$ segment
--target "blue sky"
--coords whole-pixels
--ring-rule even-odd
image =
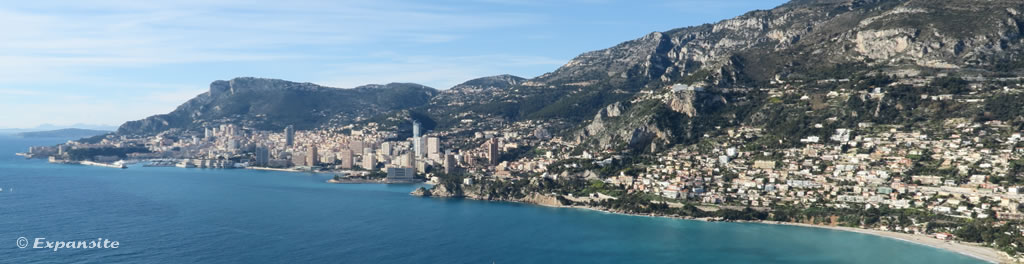
[[[443,90],[471,78],[507,73],[530,78],[553,70],[582,52],[604,48],[657,31],[719,21],[756,9],[768,9],[786,2],[781,0],[692,0],[658,1],[574,0],[553,1],[537,0],[414,1],[408,0],[325,1],[201,0],[160,1],[114,0],[81,0],[77,1],[3,1],[0,12],[0,128],[24,128],[44,124],[68,125],[77,123],[114,125],[173,110],[176,106],[206,90],[210,81],[245,76],[276,78],[347,88],[370,83],[415,82]]]

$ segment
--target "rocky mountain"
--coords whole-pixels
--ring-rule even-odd
[[[488,98],[475,98],[472,102],[456,102],[464,107],[452,111],[501,116],[509,119],[562,118],[579,121],[591,119],[598,110],[612,103],[629,100],[642,90],[656,91],[677,84],[696,84],[707,88],[770,87],[781,81],[839,79],[869,72],[882,72],[904,76],[917,76],[949,71],[988,75],[1020,71],[1024,66],[1018,59],[1024,46],[1021,41],[1024,2],[1002,0],[984,1],[984,5],[972,0],[796,0],[770,10],[759,10],[716,23],[652,33],[607,49],[584,53],[556,70],[505,89],[513,92],[495,94]],[[451,104],[451,100],[434,100],[434,104]]]
[[[568,91],[545,102],[546,111],[590,113],[591,118],[576,132],[577,138],[599,148],[629,146],[655,150],[660,146],[693,141],[709,129],[737,124],[762,125],[780,112],[765,112],[772,90],[840,89],[857,85],[818,85],[819,82],[853,79],[864,81],[869,76],[897,76],[902,79],[918,78],[926,82],[936,76],[1000,77],[1019,74],[1022,68],[1020,57],[1024,50],[1023,1],[1014,1],[928,0],[796,0],[771,10],[755,11],[717,23],[653,33],[608,49],[585,53],[553,72],[525,82],[523,86]],[[832,102],[831,109],[842,109],[847,102]],[[938,91],[920,90],[914,96]],[[878,102],[879,109],[887,104],[899,103]]]
[[[1022,50],[1022,2],[1008,0],[980,1],[968,0],[796,0],[771,10],[757,11],[717,23],[653,33],[608,49],[585,53],[554,72],[542,76],[533,81],[554,84],[633,83],[644,84],[686,81],[707,81],[710,85],[722,87],[764,85],[776,78],[810,77],[822,70],[850,65],[914,70],[945,69],[994,70],[1002,62],[1015,60]],[[844,77],[840,76],[813,76],[818,77]]]
[[[421,85],[406,83],[394,83],[383,85],[370,85],[349,89],[330,88],[310,83],[299,83],[273,79],[251,78],[236,78],[228,81],[216,81],[210,84],[210,90],[186,102],[170,113],[152,116],[141,120],[127,122],[118,129],[118,133],[139,135],[159,133],[171,129],[179,129],[188,130],[221,123],[236,123],[259,129],[279,130],[290,124],[299,129],[309,129],[332,123],[349,123],[391,111],[402,110],[427,104],[429,99],[438,93],[435,89]]]
[[[119,133],[153,133],[172,128],[194,128],[210,122],[242,121],[254,127],[276,129],[292,123],[301,128],[354,121],[377,112],[381,120],[422,119],[441,128],[459,125],[460,120],[518,121],[531,119],[564,121],[578,126],[573,130],[560,130],[562,134],[579,140],[582,146],[601,149],[625,147],[652,152],[674,144],[696,142],[707,132],[734,126],[767,127],[780,135],[780,142],[857,122],[911,122],[915,120],[941,120],[951,113],[960,118],[993,118],[994,102],[1010,102],[1014,100],[975,100],[975,106],[909,100],[946,92],[998,95],[985,90],[996,86],[991,80],[1024,72],[1024,13],[1024,2],[1015,0],[795,0],[770,10],[757,10],[721,22],[651,33],[604,50],[584,53],[554,71],[531,79],[502,75],[471,80],[441,92],[412,83],[338,90],[309,84],[250,78],[213,82],[210,90],[170,113],[124,124]],[[814,129],[793,129],[813,125]]]
[[[486,103],[498,96],[512,92],[511,89],[525,81],[526,79],[521,77],[510,75],[499,75],[474,79],[454,86],[449,89],[441,91],[436,97],[431,99],[431,103],[436,106],[451,105],[469,105]]]
[[[448,90],[442,92],[442,94],[460,92],[497,89],[498,90],[505,90],[522,83],[526,79],[521,77],[504,74],[506,75],[501,75],[485,77],[470,80],[455,86]]]

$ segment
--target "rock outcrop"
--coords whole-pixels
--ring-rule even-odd
[[[410,193],[410,195],[416,196],[429,197],[452,197],[454,198],[463,197],[467,196],[463,192],[460,185],[453,189],[449,189],[445,184],[438,184],[433,186],[429,189],[422,187],[420,187]]]
[[[419,187],[410,193],[410,195],[417,196],[425,197],[429,197],[432,196],[431,191],[427,189],[424,187]]]

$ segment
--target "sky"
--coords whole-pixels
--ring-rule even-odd
[[[60,125],[87,124],[116,126],[124,122],[172,111],[178,105],[208,89],[209,82],[245,76],[283,79],[342,88],[407,81],[443,90],[469,79],[500,74],[534,77],[552,71],[583,52],[605,48],[657,31],[716,22],[757,9],[768,9],[783,4],[784,0],[558,0],[350,0],[327,1],[201,0],[153,1],[124,0],[28,1],[0,0],[0,128],[29,128],[44,124]]]

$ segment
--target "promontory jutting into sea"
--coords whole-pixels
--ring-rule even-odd
[[[170,112],[124,123],[114,132],[81,139],[33,142],[18,155],[49,161],[13,159],[0,164],[0,181],[12,177],[31,196],[59,192],[23,176],[40,174],[41,179],[88,174],[72,181],[99,188],[100,200],[139,198],[154,215],[203,218],[236,238],[256,240],[305,240],[316,249],[285,254],[316,263],[345,253],[357,262],[447,262],[438,250],[455,250],[454,262],[602,262],[590,255],[606,256],[613,262],[728,262],[741,263],[840,262],[1024,262],[1024,50],[1024,0],[794,0],[772,9],[754,11],[720,22],[651,33],[607,49],[583,53],[554,71],[532,78],[504,75],[476,78],[442,90],[410,82],[343,88],[265,78],[243,77],[211,82],[209,89]],[[281,230],[265,229],[281,219],[259,210],[263,205],[217,196],[216,192],[247,197],[268,191],[268,209],[299,214],[287,221],[313,222],[311,230],[289,225]],[[146,188],[152,195],[128,190],[148,184],[166,184],[208,200],[195,211],[184,206],[200,203],[189,197]],[[33,209],[15,205],[10,224],[25,224]],[[124,237],[120,249],[151,242]],[[180,230],[197,223],[179,218],[169,230]],[[0,233],[51,233],[57,229],[12,230]],[[371,239],[366,246],[349,238],[324,238],[328,234]],[[99,261],[118,252],[105,252],[78,260]],[[248,261],[211,255],[213,262]],[[222,222],[221,217],[241,221],[238,229]],[[172,261],[141,252],[142,260]],[[217,248],[187,248],[203,255]],[[263,250],[228,248],[232,254]],[[23,260],[44,260],[53,256],[28,256]],[[510,247],[518,253],[501,252],[494,247]],[[177,179],[154,179],[147,174]]]

